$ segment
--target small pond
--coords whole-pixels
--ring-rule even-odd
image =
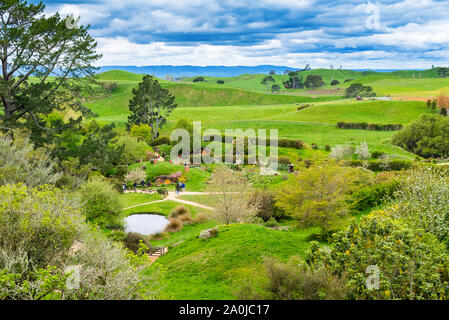
[[[150,235],[158,233],[163,232],[166,227],[169,223],[169,220],[165,216],[154,214],[137,214],[128,216],[124,220],[125,226],[125,230],[127,233],[131,232],[138,233],[144,235]]]

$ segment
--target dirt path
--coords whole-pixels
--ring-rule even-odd
[[[123,209],[121,210],[126,210],[134,208],[151,204],[163,202],[168,201],[172,201],[205,209],[213,211],[215,211],[215,209],[211,207],[198,203],[191,201],[184,200],[180,199],[178,199],[179,196],[192,195],[206,195],[217,194],[219,193],[197,192],[184,192],[177,194],[175,193],[177,192],[169,192],[169,195],[165,198],[163,200],[159,200],[140,204],[132,206]]]

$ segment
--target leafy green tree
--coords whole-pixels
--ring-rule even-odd
[[[109,170],[119,164],[125,162],[123,157],[124,147],[116,145],[118,135],[115,130],[115,124],[113,123],[105,125],[100,125],[95,121],[93,121],[88,124],[84,130],[84,138],[81,144],[76,145],[69,155],[80,158],[80,165],[85,165],[89,164],[104,174]]]
[[[116,226],[121,224],[118,220],[121,208],[121,204],[118,193],[108,181],[101,177],[93,177],[81,187],[80,194],[83,205],[82,209],[86,217],[87,221],[106,228]]]
[[[55,168],[55,163],[49,157],[45,149],[34,149],[34,145],[30,142],[28,136],[24,133],[16,130],[11,134],[15,137],[14,141],[9,135],[4,135],[0,133],[0,185],[23,183],[29,187],[36,187],[47,184],[55,184],[61,176]]]
[[[175,102],[175,98],[166,88],[162,88],[157,79],[150,75],[146,75],[138,86],[138,88],[133,89],[133,96],[129,103],[129,109],[131,113],[128,117],[127,128],[130,129],[132,125],[148,124],[152,129],[153,139],[158,138],[160,130],[166,123],[169,116],[177,106]]]
[[[310,89],[315,89],[324,86],[325,84],[320,75],[308,75],[304,83],[305,86]]]
[[[340,81],[336,80],[332,80],[331,82],[331,86],[339,85],[340,83]]]
[[[0,78],[0,119],[7,127],[26,127],[32,131],[31,137],[36,145],[42,145],[51,140],[64,129],[74,130],[82,119],[72,120],[67,123],[60,121],[51,122],[48,116],[55,110],[61,110],[67,106],[84,114],[89,114],[88,110],[81,105],[80,93],[86,90],[95,70],[92,63],[102,57],[95,52],[96,43],[88,32],[88,27],[82,26],[68,29],[66,20],[57,13],[52,15],[43,15],[45,6],[41,3],[35,5],[22,0],[10,0],[0,2],[0,29],[2,33],[0,44],[0,60],[2,67]]]
[[[281,89],[281,88],[278,84],[274,84],[271,88],[272,93],[279,93]]]
[[[139,160],[145,160],[148,152],[153,152],[153,150],[145,141],[140,141],[135,137],[127,135],[119,136],[115,144],[117,147],[117,149],[123,148],[123,154],[121,160],[127,164],[131,164],[135,163]]]
[[[288,72],[289,78],[287,81],[283,81],[284,87],[287,89],[300,89],[304,88],[304,86],[303,79],[299,72]]]
[[[346,279],[347,299],[389,300],[394,299],[414,300],[445,299],[449,298],[449,277],[446,271],[449,266],[449,256],[444,245],[438,241],[432,234],[426,233],[421,229],[412,227],[402,220],[394,218],[389,209],[374,212],[365,217],[358,223],[352,224],[347,231],[335,234],[330,251],[320,249],[315,241],[306,259],[309,264],[315,268],[326,268],[331,275],[340,276],[344,275]],[[377,268],[379,278],[378,287],[373,284],[372,288],[367,287],[367,272],[373,274]]]
[[[445,116],[449,115],[448,114],[448,112],[446,108],[447,107],[442,107],[441,109],[440,107],[440,115]]]
[[[131,135],[147,143],[147,144],[151,144],[152,140],[152,131],[151,127],[147,124],[143,124],[139,125],[134,125],[130,127],[130,132],[129,130],[130,135]]]
[[[448,73],[448,68],[444,67],[441,67],[437,68],[437,72],[439,76],[440,75],[442,78],[446,78]]]
[[[192,82],[205,82],[205,78],[203,77],[197,77],[193,79]]]
[[[356,185],[360,185],[362,180],[359,178],[368,176],[357,169],[340,167],[335,165],[326,165],[328,166],[314,167],[303,170],[299,175],[286,182],[284,186],[278,191],[276,205],[295,218],[303,225],[317,225],[321,227],[322,235],[326,236],[328,232],[337,227],[341,221],[349,212],[347,201],[348,195]]]
[[[449,118],[435,114],[429,115],[425,114],[410,124],[406,126],[400,131],[395,134],[392,139],[392,143],[403,148],[408,151],[425,158],[436,157],[445,157],[449,156]]]
[[[261,84],[265,85],[267,89],[267,92],[271,91],[270,90],[271,83],[272,84],[276,82],[274,78],[270,75],[268,76],[267,76],[262,79]]]
[[[351,84],[351,86],[346,89],[345,96],[347,98],[353,98],[358,96],[363,97],[372,97],[376,96],[376,94],[371,86],[363,86],[363,84],[359,83],[353,83],[355,84]]]

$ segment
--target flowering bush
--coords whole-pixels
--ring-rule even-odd
[[[391,209],[374,212],[363,218],[359,224],[352,224],[348,230],[334,235],[334,245],[330,251],[322,250],[315,241],[308,254],[307,262],[316,268],[325,268],[335,275],[345,275],[348,294],[347,299],[449,299],[449,275],[447,271],[449,267],[449,257],[445,248],[433,235],[425,232],[421,229],[416,229],[408,226],[406,222],[395,218]],[[368,276],[367,272],[369,265],[379,269],[378,287],[370,288],[366,285]]]

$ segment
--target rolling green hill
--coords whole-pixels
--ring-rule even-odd
[[[263,270],[263,256],[270,255],[285,261],[292,255],[303,255],[311,244],[306,238],[318,230],[313,228],[298,230],[288,232],[282,231],[276,231],[262,226],[242,224],[240,225],[220,226],[220,232],[217,238],[203,240],[198,238],[199,231],[175,247],[169,249],[169,253],[158,260],[156,264],[163,265],[165,272],[165,278],[162,284],[161,298],[170,299],[236,299],[235,291],[249,280],[260,282]],[[164,242],[155,242],[155,245],[164,245]],[[151,268],[147,273],[151,273]]]
[[[432,69],[421,71],[409,71],[381,72],[367,71],[363,72],[347,70],[316,69],[314,70],[304,71],[300,73],[304,80],[307,76],[312,74],[321,75],[326,85],[323,89],[340,88],[344,89],[352,83],[358,82],[371,85],[379,95],[395,95],[402,96],[406,95],[413,96],[425,96],[438,94],[440,90],[445,90],[446,86],[449,90],[449,78],[444,79],[437,73],[437,69]],[[266,87],[260,83],[266,75],[245,74],[237,77],[223,78],[225,77],[204,77],[207,82],[203,82],[203,84],[216,84],[217,79],[225,81],[224,85],[258,91],[262,92],[266,92]],[[282,82],[288,79],[288,75],[274,75],[277,84],[281,86],[283,93],[307,95],[308,90],[288,90],[284,89]],[[332,80],[338,80],[341,84],[334,87],[329,86]],[[194,77],[183,80],[191,83]],[[333,94],[338,96],[343,94],[343,91]],[[344,80],[353,79],[352,81],[345,83]],[[328,95],[331,93],[327,91],[322,93]],[[318,93],[312,92],[316,95]]]

